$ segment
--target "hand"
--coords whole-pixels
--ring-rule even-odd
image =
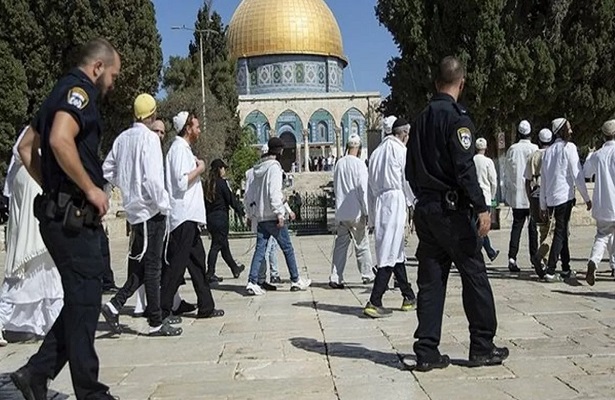
[[[104,216],[107,212],[109,208],[109,198],[105,192],[97,187],[95,187],[87,192],[86,193],[86,197],[89,202],[96,208],[98,212],[100,217]]]
[[[280,228],[284,227],[284,222],[285,224],[284,217],[282,216],[278,216],[278,220],[277,227]]]
[[[478,233],[480,237],[485,237],[489,233],[491,225],[491,217],[489,212],[487,211],[480,213],[478,216]]]
[[[196,159],[197,169],[198,169],[200,174],[202,174],[204,171],[205,173],[205,163],[204,161],[200,159]]]
[[[592,203],[593,202],[589,201],[586,203],[586,207],[587,211],[590,211],[592,208]]]
[[[296,219],[296,214],[292,211],[290,211],[289,216],[289,217],[291,221],[295,221]]]

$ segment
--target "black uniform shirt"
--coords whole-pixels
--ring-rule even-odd
[[[75,139],[78,152],[83,166],[95,185],[102,188],[106,182],[103,176],[102,164],[98,154],[99,145],[102,132],[101,118],[97,105],[99,90],[89,78],[79,68],[74,68],[65,76],[59,80],[48,97],[42,105],[32,124],[33,128],[41,135],[43,191],[47,193],[58,188],[61,183],[70,179],[59,165],[50,146],[50,135],[55,115],[58,111],[64,111],[70,114],[79,125],[80,130]]]
[[[406,177],[415,195],[420,203],[421,197],[436,192],[445,192],[449,190],[456,190],[471,203],[477,213],[483,212],[488,210],[482,191],[479,185],[473,158],[475,151],[473,132],[475,128],[465,109],[454,101],[452,97],[447,94],[439,93],[434,95],[430,103],[420,114],[412,125],[407,147]]]

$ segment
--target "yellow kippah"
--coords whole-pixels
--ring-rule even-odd
[[[143,120],[151,116],[155,113],[157,108],[156,101],[151,95],[147,94],[141,94],[135,99],[134,104],[134,115],[137,120]]]

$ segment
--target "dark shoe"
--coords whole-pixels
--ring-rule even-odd
[[[490,261],[492,262],[496,260],[500,253],[500,251],[498,250],[496,250],[495,253],[490,256],[489,257]]]
[[[225,315],[225,313],[223,310],[215,309],[213,311],[207,314],[203,314],[199,313],[196,315],[196,319],[208,319],[212,318],[221,317]]]
[[[412,371],[421,372],[426,372],[430,371],[434,369],[443,369],[448,367],[451,363],[450,357],[447,355],[440,355],[439,359],[429,362],[427,361],[417,360],[415,367],[408,366]]]
[[[275,276],[270,278],[270,283],[275,284],[279,284],[283,283],[282,279],[278,276]]]
[[[417,309],[417,302],[416,298],[408,299],[404,298],[402,304],[400,308],[400,310],[405,312],[409,311],[413,311]]]
[[[563,280],[567,280],[572,278],[576,278],[577,273],[574,271],[569,269],[569,270],[560,272],[560,275],[562,279]]]
[[[116,293],[121,289],[114,284],[112,285],[103,287],[103,294],[108,295],[116,294]]]
[[[233,276],[235,279],[239,278],[241,274],[245,269],[245,265],[241,264],[239,264],[237,269],[233,271]]]
[[[123,332],[119,323],[119,314],[114,314],[106,303],[102,308],[101,312],[105,320],[110,327],[113,334],[119,335]]]
[[[363,311],[364,314],[370,317],[375,319],[378,318],[384,318],[389,317],[392,315],[392,311],[381,306],[375,306],[370,302],[368,302]]]
[[[373,278],[363,277],[362,279],[362,283],[365,284],[370,284],[374,281],[375,277]]]
[[[27,367],[23,367],[9,375],[13,383],[26,400],[47,400],[47,394],[46,379],[41,379],[35,380],[29,369]]]
[[[218,275],[212,275],[208,280],[209,284],[217,284],[223,282],[223,278],[221,277],[216,276]]]
[[[546,283],[557,283],[562,282],[565,280],[564,279],[561,275],[557,274],[545,274],[543,278]]]
[[[590,286],[594,286],[595,285],[596,275],[596,264],[594,261],[590,260],[589,261],[587,266],[586,281]]]
[[[193,312],[198,308],[194,305],[187,302],[183,300],[181,300],[179,307],[175,310],[172,311],[172,314],[177,316],[180,315]]]
[[[261,284],[258,285],[263,289],[267,291],[275,291],[277,290],[277,286],[271,284],[266,282],[264,282]]]
[[[179,316],[173,315],[171,315],[163,319],[163,324],[174,325],[181,324],[182,322],[182,318]]]
[[[508,268],[510,272],[516,273],[521,272],[520,268],[517,266],[516,261],[517,260],[509,259]]]
[[[147,335],[153,337],[161,337],[180,336],[183,332],[182,328],[177,327],[177,328],[172,326],[172,325],[165,323],[163,323],[161,327],[157,331],[151,332]]]
[[[343,283],[329,282],[329,287],[331,287],[333,289],[345,289],[345,285]]]
[[[467,366],[471,368],[475,367],[488,366],[500,365],[504,360],[508,358],[509,354],[508,348],[504,347],[494,347],[489,354],[480,356],[470,355],[469,360]]]

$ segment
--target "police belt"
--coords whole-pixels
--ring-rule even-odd
[[[101,226],[101,220],[97,210],[92,204],[88,202],[84,194],[75,186],[70,184],[68,185],[62,185],[56,190],[37,195],[34,201],[34,211],[35,217],[41,221],[51,220],[56,221],[62,221],[64,228],[74,231],[78,231],[85,227],[90,228],[96,228]]]
[[[450,190],[444,191],[420,190],[418,197],[419,203],[426,203],[441,202],[443,209],[451,211],[466,210],[471,209],[472,207],[468,197],[459,190],[451,189]]]

